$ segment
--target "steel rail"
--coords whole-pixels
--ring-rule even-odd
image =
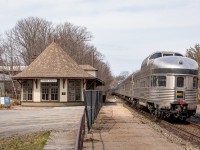
[[[176,136],[178,133],[180,137],[186,140],[188,140],[195,143],[195,144],[199,145],[200,143],[200,134],[198,134],[196,132],[192,132],[194,131],[194,126],[190,124],[184,125],[183,123],[180,127],[180,125],[173,124],[169,122],[162,120],[158,123],[158,124],[163,127],[167,129],[170,129],[170,131],[172,130],[175,134],[176,132]],[[195,131],[199,132],[200,133],[200,132],[199,125],[197,129],[197,126],[195,126]],[[193,127],[193,130],[187,130],[185,129],[188,128],[192,129]],[[199,131],[197,131],[198,129]]]

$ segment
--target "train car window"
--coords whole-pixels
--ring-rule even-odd
[[[196,89],[198,88],[198,79],[199,78],[195,77],[193,79],[193,88]]]
[[[151,85],[152,87],[156,87],[157,85],[157,80],[158,80],[156,76],[152,76],[151,81]]]
[[[162,86],[166,87],[166,76],[158,76],[158,86]]]
[[[159,86],[160,87],[161,86],[166,87],[166,76],[152,76],[151,81],[151,86],[154,87]]]
[[[173,54],[170,54],[164,53],[163,56],[173,56]]]
[[[177,87],[184,87],[184,78],[182,77],[177,77]]]
[[[145,81],[143,81],[140,83],[140,87],[145,87]]]
[[[146,82],[147,80],[146,85],[146,87],[149,87],[150,85],[150,77],[147,77]]]
[[[176,53],[175,52],[175,56],[184,56],[182,54]]]
[[[156,53],[150,56],[152,57],[148,58],[151,60],[151,59],[155,59],[163,56],[162,55],[161,53]]]
[[[146,58],[142,63],[141,67],[143,67],[147,65],[148,58]]]

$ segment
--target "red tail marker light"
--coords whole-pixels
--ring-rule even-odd
[[[180,103],[181,105],[184,104],[184,100],[180,100]]]

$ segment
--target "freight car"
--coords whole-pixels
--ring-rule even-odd
[[[179,53],[166,51],[159,51],[161,52],[156,52],[147,57],[143,62],[139,71],[133,73],[129,76],[114,89],[114,94],[118,95],[122,97],[137,107],[146,107],[151,113],[157,117],[165,118],[174,117],[179,119],[184,120],[196,113],[197,105],[198,81],[198,65],[196,61],[189,58],[185,57]]]

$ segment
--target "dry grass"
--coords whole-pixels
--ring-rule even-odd
[[[0,105],[0,110],[11,109],[11,105]]]
[[[2,138],[0,138],[0,149],[3,150],[42,150],[44,147],[47,141],[50,134],[50,131],[42,131],[44,132],[39,132],[23,135],[18,135],[10,137]]]

